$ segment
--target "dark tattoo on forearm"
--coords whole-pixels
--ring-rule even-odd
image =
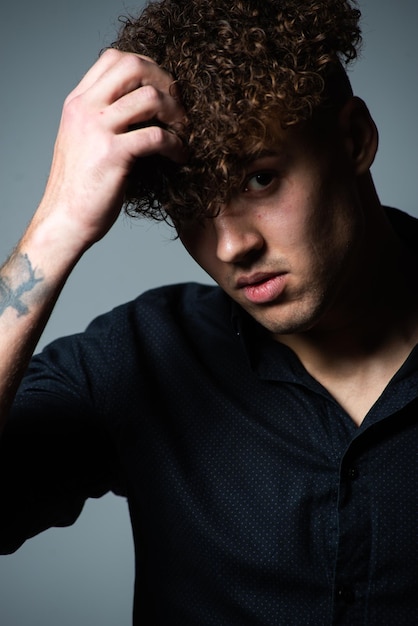
[[[8,307],[16,310],[18,317],[29,314],[29,308],[22,300],[23,294],[32,291],[37,283],[43,282],[43,277],[35,277],[36,269],[33,268],[30,260],[27,254],[18,254],[15,258],[18,262],[18,271],[16,272],[21,278],[21,282],[16,287],[12,287],[9,280],[0,275],[0,317]]]

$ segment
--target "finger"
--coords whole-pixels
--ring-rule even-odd
[[[156,119],[167,125],[174,125],[177,123],[181,123],[184,118],[185,112],[179,101],[174,98],[170,95],[157,89],[153,86],[147,85],[136,90],[121,98],[105,109],[103,113],[103,120],[107,126],[117,132],[123,132],[133,125]]]
[[[110,64],[104,72],[97,75],[96,79],[89,89],[85,91],[85,96],[87,100],[99,106],[109,106],[122,97],[142,86],[152,85],[156,88],[165,93],[169,93],[173,80],[169,74],[148,58],[133,54],[123,53],[114,64]]]
[[[188,155],[187,149],[177,135],[170,131],[157,126],[151,126],[132,131],[118,136],[118,140],[120,143],[120,148],[128,152],[131,156],[131,163],[139,158],[158,154],[168,158],[176,163],[183,164],[187,161]]]
[[[96,81],[114,65],[119,61],[122,54],[118,51],[113,49],[107,49],[87,72],[70,95],[73,96],[77,96],[83,93],[93,86]]]
[[[116,70],[117,78],[122,77],[118,74],[123,68],[124,64],[128,69],[133,66],[136,70],[135,61],[124,61],[126,58],[141,59],[145,68],[148,65],[158,69],[158,66],[151,58],[133,53],[123,52],[113,48],[109,48],[104,51],[96,62],[86,73],[77,86],[73,91],[71,95],[77,96],[93,87],[95,83],[105,76],[112,67],[119,65],[119,69]],[[150,73],[145,71],[144,76],[146,82]],[[112,75],[109,75],[109,80],[112,80]]]

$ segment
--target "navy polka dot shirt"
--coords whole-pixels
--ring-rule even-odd
[[[0,476],[0,546],[3,552],[13,551],[27,538],[50,526],[70,524],[78,517],[85,499],[112,490],[128,498],[134,535],[137,565],[134,624],[147,626],[410,625],[418,623],[418,357],[415,349],[369,412],[359,429],[331,396],[304,368],[291,350],[268,339],[255,322],[238,312],[219,288],[188,284],[156,289],[94,321],[85,333],[56,341],[34,359],[21,388],[2,441]]]

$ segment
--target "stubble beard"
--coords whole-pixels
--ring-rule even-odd
[[[328,307],[326,303],[325,294],[316,294],[316,298],[312,298],[310,302],[299,302],[295,301],[276,305],[257,310],[247,310],[250,315],[269,332],[278,339],[283,335],[290,335],[308,332],[318,325],[326,312]]]
[[[308,291],[304,293],[296,294],[292,297],[285,298],[282,302],[273,303],[265,306],[251,306],[245,307],[248,313],[269,332],[279,340],[280,336],[307,333],[315,329],[333,325],[334,310],[341,291],[341,266],[332,277],[328,276],[328,281],[320,280],[316,286],[312,285]]]

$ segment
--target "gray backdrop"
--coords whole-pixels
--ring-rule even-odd
[[[97,57],[97,52],[115,38],[118,15],[136,11],[142,3],[134,0],[21,0],[7,3],[0,15],[0,186],[2,197],[0,213],[0,257],[5,258],[21,234],[40,198],[47,176],[52,148],[63,99]],[[79,521],[70,529],[53,529],[29,541],[14,555],[0,558],[0,625],[5,626],[90,626],[126,626],[130,625],[134,568],[131,534],[126,502],[111,495],[100,500],[88,502]],[[361,60],[355,65],[351,75],[356,93],[367,101],[380,129],[380,150],[373,171],[382,201],[418,215],[418,183],[417,166],[418,126],[416,122],[418,52],[416,43],[418,4],[413,0],[361,0],[365,43]],[[70,279],[40,343],[40,347],[54,337],[83,329],[92,317],[152,286],[186,280],[208,280],[187,256],[168,228],[122,217],[108,236],[84,257]]]

